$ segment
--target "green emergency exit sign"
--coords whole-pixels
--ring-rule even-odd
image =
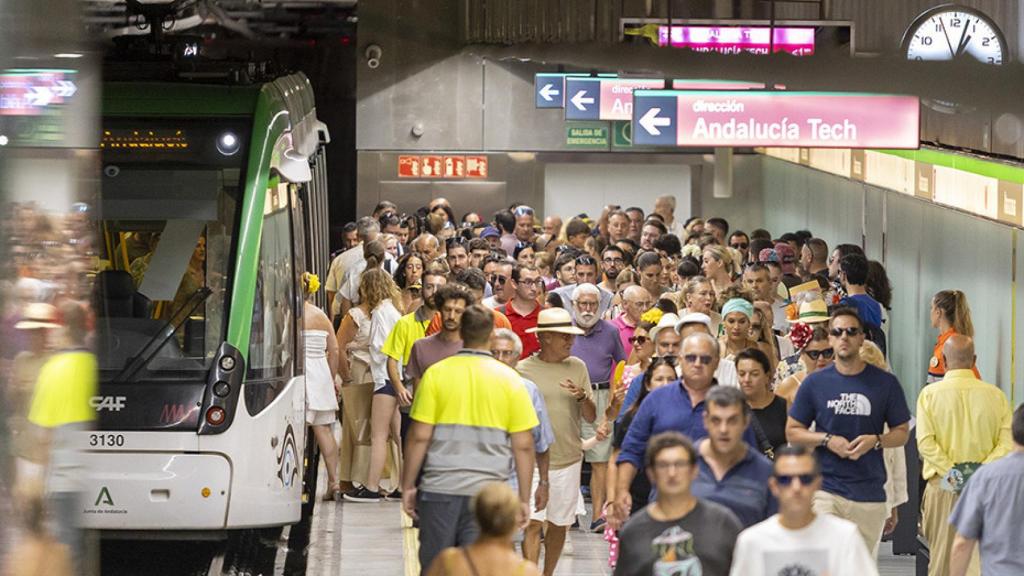
[[[566,124],[566,147],[572,149],[599,150],[609,150],[609,131],[607,123],[599,122],[574,122]]]

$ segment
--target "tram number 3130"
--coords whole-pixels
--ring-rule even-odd
[[[89,445],[92,447],[123,447],[125,443],[125,438],[123,434],[90,434],[89,439]]]

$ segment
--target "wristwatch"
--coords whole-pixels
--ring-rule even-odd
[[[831,433],[826,433],[825,437],[824,438],[820,444],[821,447],[823,447],[827,448],[829,443],[833,436]]]
[[[873,448],[874,450],[878,450],[882,449],[881,435],[877,434],[876,435],[876,442]]]

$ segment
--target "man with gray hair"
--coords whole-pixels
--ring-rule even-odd
[[[650,392],[640,405],[625,437],[617,463],[617,499],[614,511],[617,522],[624,522],[629,515],[632,503],[629,487],[634,477],[643,467],[643,456],[649,439],[655,434],[673,430],[684,434],[696,442],[708,436],[703,417],[706,407],[705,399],[713,384],[714,376],[719,360],[719,348],[717,340],[705,332],[698,331],[686,337],[682,344],[681,354],[683,378],[677,383],[671,383]],[[753,447],[757,445],[753,432],[748,427],[743,434],[743,440]]]
[[[592,470],[590,486],[594,511],[602,510],[605,502],[607,463],[610,457],[612,428],[604,414],[608,406],[611,376],[616,365],[626,359],[617,327],[599,316],[601,291],[594,284],[586,283],[577,286],[573,294],[572,309],[574,322],[584,333],[576,338],[570,354],[580,359],[586,364],[591,382],[594,388],[594,399],[599,417],[594,424],[583,422],[583,438],[598,436],[598,444],[585,452],[585,460],[591,464]],[[595,518],[591,525],[591,531],[600,530],[605,523],[604,519]]]
[[[369,217],[362,217],[357,220],[356,225],[357,244],[336,257],[331,263],[327,277],[324,283],[324,288],[327,294],[329,314],[333,318],[337,316],[341,317],[340,301],[337,297],[337,293],[341,287],[345,272],[361,263],[365,264],[362,246],[364,242],[372,242],[376,239],[380,231],[379,224],[376,219]]]
[[[534,511],[540,511],[546,507],[548,496],[549,448],[555,439],[545,402],[542,394],[533,381],[522,376],[522,381],[528,392],[539,421],[539,425],[532,429],[535,449],[537,488],[534,495]],[[522,341],[515,332],[507,328],[498,328],[492,333],[490,345],[492,356],[515,370],[522,353]],[[513,463],[513,472],[509,478],[515,487],[517,477]]]
[[[686,235],[685,228],[682,221],[675,218],[676,200],[675,196],[671,195],[662,195],[655,200],[655,204],[653,212],[661,216],[668,231],[685,241]]]

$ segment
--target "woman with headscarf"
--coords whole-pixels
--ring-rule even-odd
[[[769,342],[758,342],[750,337],[750,329],[754,308],[751,302],[742,298],[732,298],[725,303],[722,308],[722,314],[724,329],[724,334],[719,338],[720,350],[720,357],[724,359],[733,359],[739,352],[748,348],[756,348],[762,351],[769,359],[774,358],[774,350]]]

